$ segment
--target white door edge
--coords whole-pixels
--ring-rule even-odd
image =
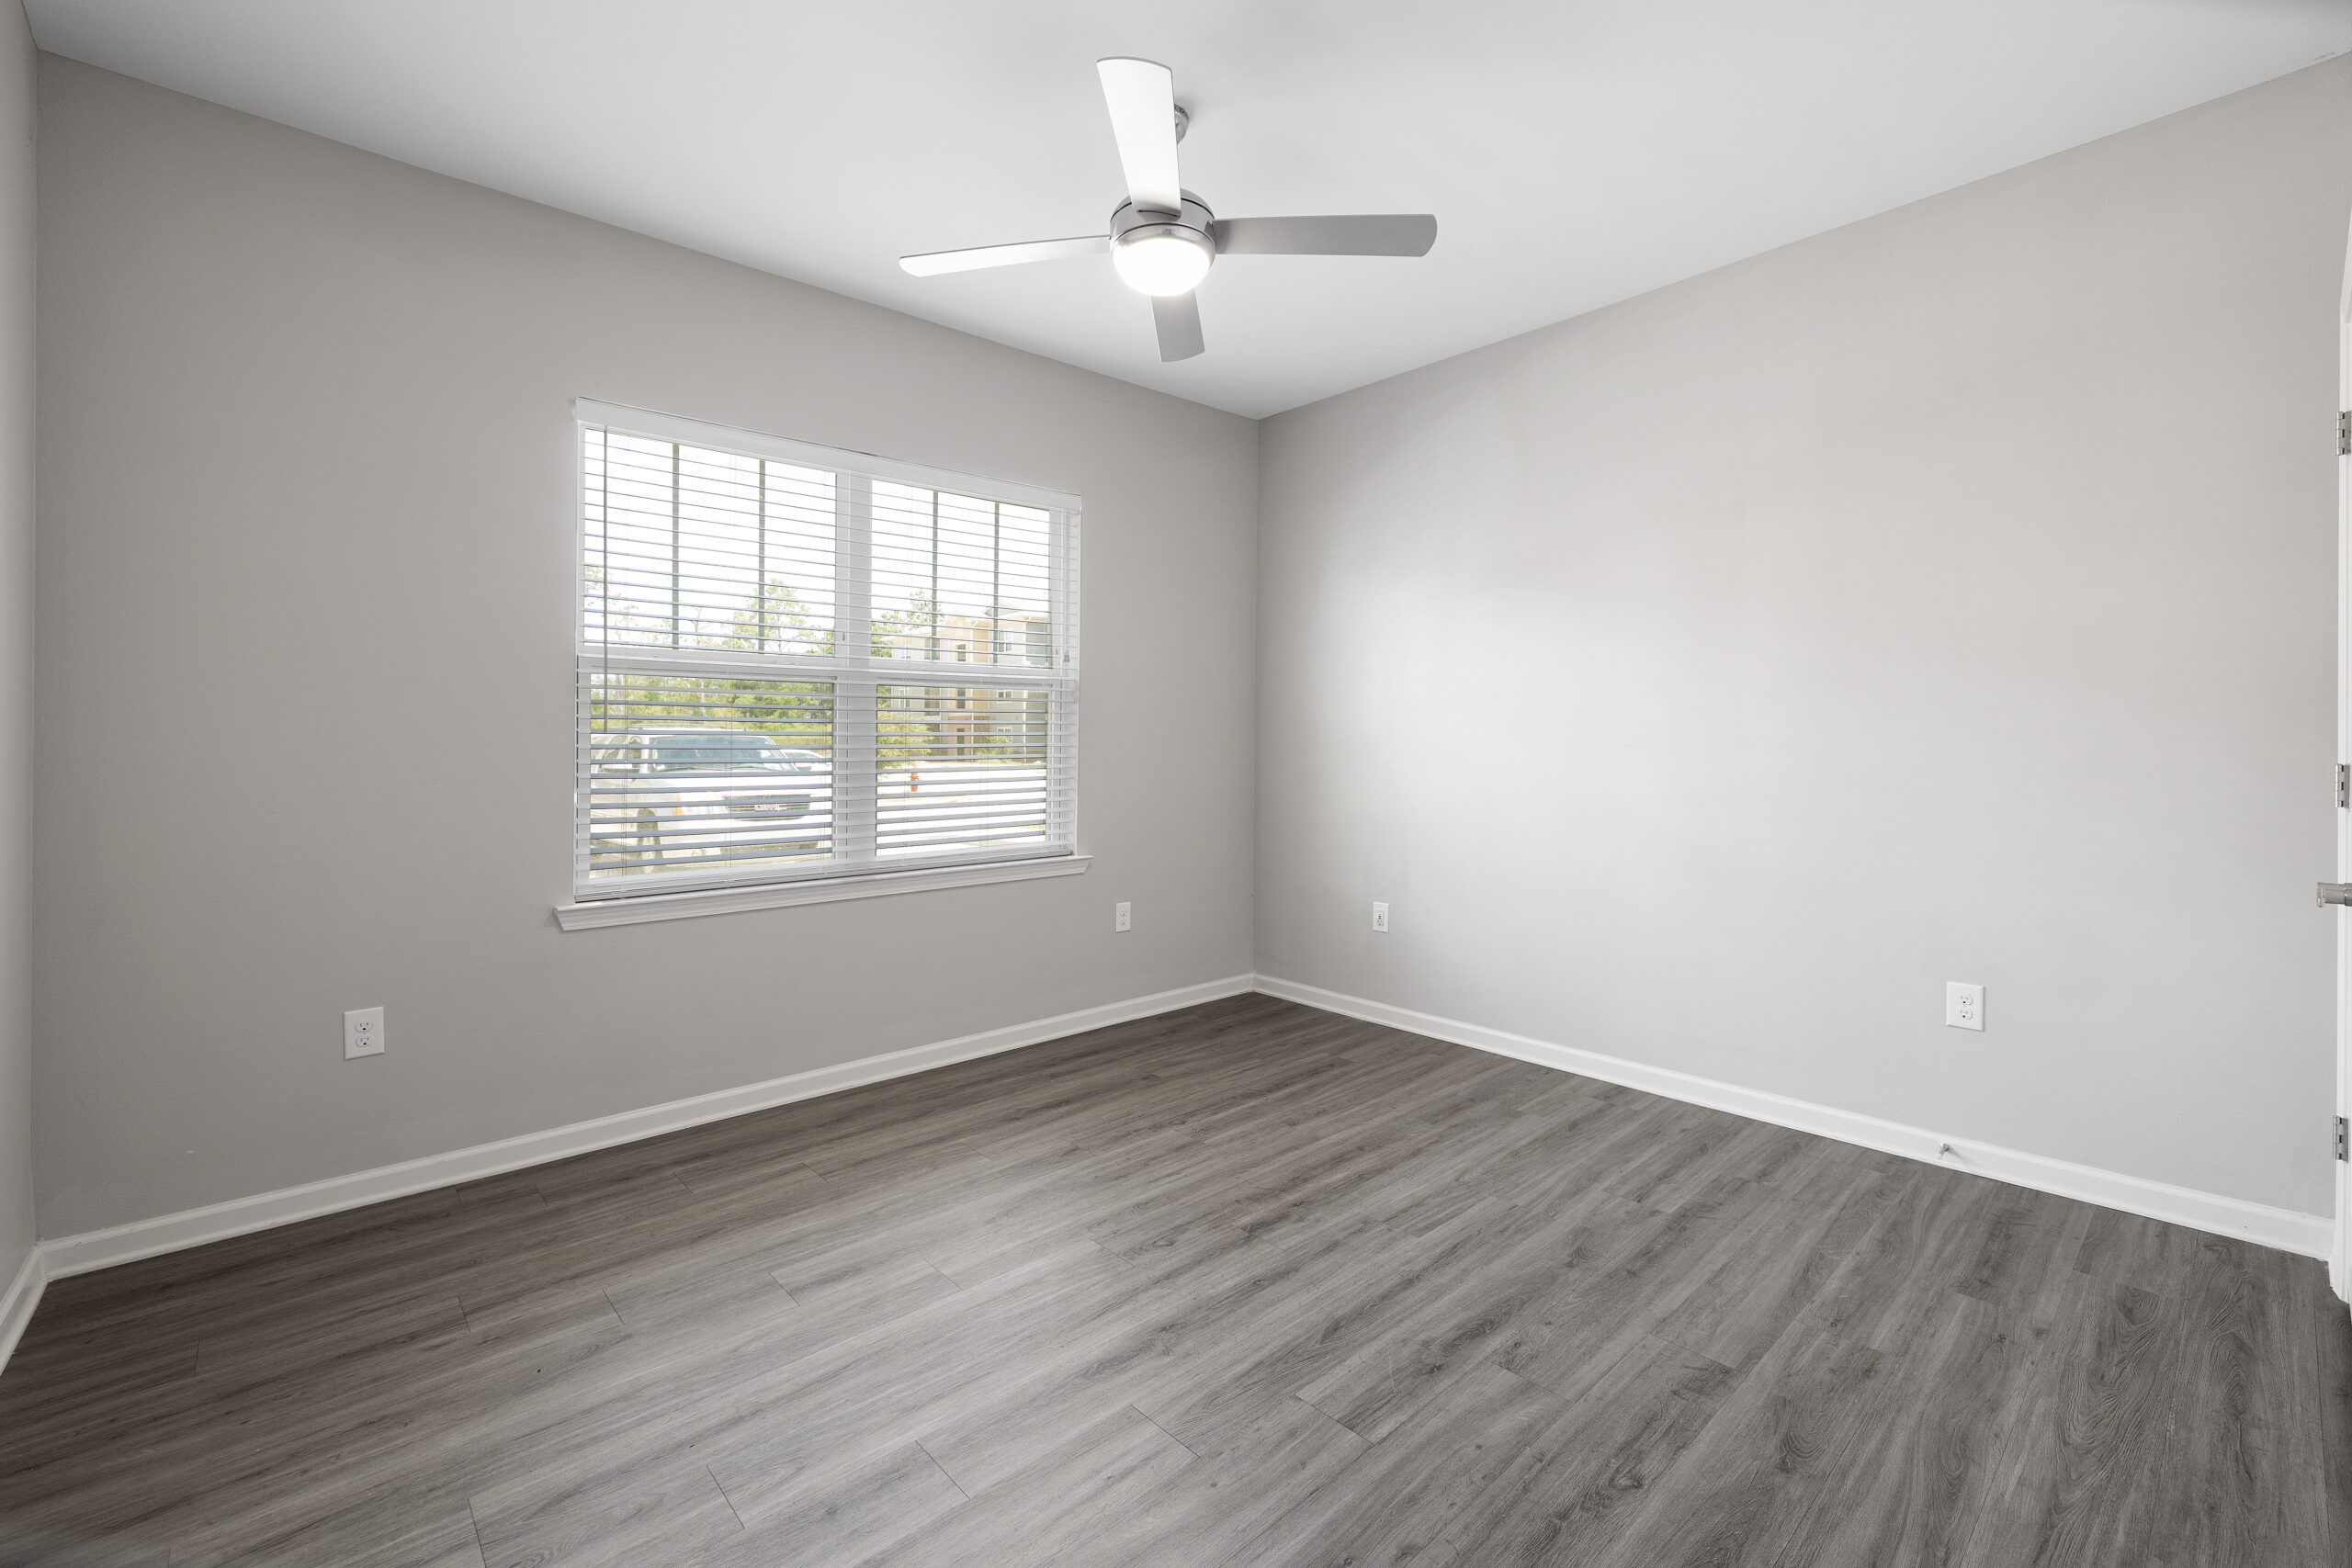
[[[2352,457],[2338,456],[2338,763],[2352,762]],[[2330,910],[2336,935],[2336,1024],[2337,1065],[2334,1115],[2352,1117],[2352,915]],[[2335,1162],[2335,1230],[2329,1280],[2339,1298],[2352,1303],[2352,1165]],[[2352,410],[2352,231],[2347,231],[2346,264],[2339,312],[2339,411]],[[2335,881],[2352,882],[2352,811],[2336,810],[2337,840]]]

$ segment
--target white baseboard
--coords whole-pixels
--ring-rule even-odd
[[[719,1120],[1249,992],[1256,978],[1241,975],[875,1056],[402,1163],[91,1232],[43,1240],[38,1252],[48,1278],[61,1278],[365,1205],[465,1182]]]
[[[5,1372],[6,1366],[30,1320],[43,1292],[47,1278],[41,1248],[37,1246],[29,1250],[19,1270],[0,1297],[0,1372]]]
[[[22,1331],[48,1278],[60,1278],[490,1176],[1255,990],[1332,1012],[2060,1195],[2324,1259],[2331,1257],[2334,1225],[2330,1220],[2066,1162],[1381,1003],[1272,976],[1245,974],[419,1159],[92,1232],[44,1240],[0,1301],[0,1366]]]
[[[1355,1018],[1776,1124],[2077,1200],[2323,1259],[2332,1255],[2334,1221],[2018,1151],[1581,1049],[1565,1046],[1261,975],[1255,987],[1265,994]]]

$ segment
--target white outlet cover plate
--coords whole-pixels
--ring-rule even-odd
[[[1981,984],[1952,981],[1947,982],[1945,1021],[1946,1026],[1981,1032],[1984,1029],[1984,987]]]
[[[1373,929],[1379,932],[1386,932],[1390,928],[1388,903],[1376,901],[1373,905]]]
[[[1132,922],[1131,903],[1123,901],[1114,903],[1114,932],[1125,932],[1130,931]]]
[[[385,1049],[385,1010],[380,1007],[347,1010],[345,1015],[345,1059],[349,1059],[383,1054]]]

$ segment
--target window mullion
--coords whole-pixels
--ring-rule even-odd
[[[768,506],[767,461],[762,458],[757,464],[758,487],[757,547],[753,593],[754,621],[754,647],[758,651],[766,652],[770,637],[770,600],[768,581]]]
[[[834,685],[832,773],[834,855],[842,862],[870,862],[876,856],[877,779],[876,681],[868,673],[844,673]],[[837,482],[835,566],[835,654],[854,671],[871,658],[873,481],[863,475],[841,474]]]
[[[1075,846],[1078,829],[1076,803],[1078,699],[1077,628],[1078,543],[1074,515],[1057,509],[1053,514],[1048,562],[1049,658],[1052,671],[1061,678],[1046,703],[1047,809],[1049,840],[1063,846]]]
[[[669,571],[671,607],[671,642],[673,647],[683,647],[683,588],[682,484],[682,446],[673,442],[670,484],[670,556]]]

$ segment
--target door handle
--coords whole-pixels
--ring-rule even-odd
[[[2324,908],[2333,905],[2352,906],[2352,884],[2322,882],[2317,885],[2317,901],[2319,906]]]

